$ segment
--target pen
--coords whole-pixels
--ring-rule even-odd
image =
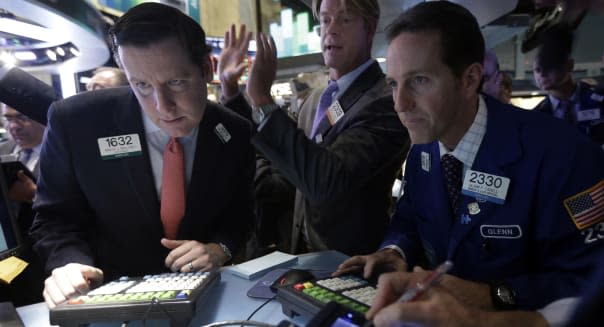
[[[441,277],[445,274],[453,267],[453,263],[449,259],[439,266],[433,271],[423,280],[419,282],[413,287],[404,292],[398,300],[400,302],[404,302],[415,301],[420,297],[435,283],[439,281]]]

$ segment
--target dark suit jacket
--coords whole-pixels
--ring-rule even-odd
[[[409,145],[408,134],[395,113],[390,89],[385,82],[384,76],[378,64],[374,63],[363,72],[339,99],[345,114],[333,127],[325,117],[318,130],[324,140],[319,145],[308,139],[311,129],[319,97],[323,90],[316,90],[302,106],[297,127],[284,111],[275,111],[257,134],[252,138],[252,142],[297,189],[291,245],[292,252],[298,252],[302,241],[302,229],[306,219],[312,250],[334,249],[350,255],[370,253],[377,250],[390,219],[391,191],[395,176],[400,169]]]
[[[48,128],[41,155],[37,197],[34,207],[37,213],[32,230],[36,249],[46,261],[47,272],[71,262],[93,265],[102,269],[107,280],[123,275],[140,275],[166,271],[164,260],[169,251],[159,243],[164,234],[159,214],[160,209],[145,138],[141,109],[130,88],[124,87],[83,93],[55,103],[50,107]],[[251,126],[247,121],[220,106],[210,103],[200,124],[191,182],[187,189],[186,210],[176,239],[223,243],[235,254],[246,240],[253,220],[252,204],[252,182],[254,171],[254,150],[250,143]],[[141,141],[142,155],[110,160],[101,160],[97,138],[137,133]],[[215,130],[217,124],[222,124],[232,137],[228,142],[222,142]]]
[[[52,87],[44,83],[28,73],[16,67],[10,70],[0,81],[0,101],[40,123],[46,126],[47,118],[47,111],[51,103],[59,99]]]

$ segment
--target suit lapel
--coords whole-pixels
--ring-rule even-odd
[[[191,203],[203,202],[207,199],[211,198],[208,193],[214,190],[213,184],[216,180],[217,164],[224,157],[224,145],[220,140],[215,131],[216,127],[220,122],[220,116],[218,110],[222,110],[208,103],[202,120],[199,127],[192,173],[190,183],[186,193],[186,211],[178,232],[179,239],[185,235],[191,224],[192,220],[198,213],[192,211]],[[204,207],[204,202],[200,205],[196,205],[196,207]]]
[[[142,150],[142,155],[120,159],[124,169],[124,179],[137,197],[140,206],[145,211],[139,214],[142,219],[148,219],[150,223],[157,224],[157,228],[161,228],[161,222],[159,218],[159,200],[157,196],[157,191],[155,187],[154,178],[151,168],[150,160],[142,118],[142,111],[134,95],[130,92],[123,100],[123,104],[116,106],[123,109],[115,110],[114,118],[116,130],[115,135],[119,135],[136,133],[139,137]]]
[[[338,100],[342,109],[345,114],[359,99],[369,89],[384,75],[376,61],[362,73],[355,80]],[[332,127],[326,114],[317,129],[317,135],[320,134],[325,138],[326,134],[328,134]]]
[[[522,158],[521,137],[517,125],[511,123],[502,111],[511,109],[502,108],[493,100],[489,101],[485,99],[487,106],[487,129],[473,165],[472,170],[509,178],[509,165]],[[500,209],[502,205],[490,202],[482,202],[472,197],[463,195],[460,211],[453,225],[448,254],[449,258],[453,257],[459,245],[466,237],[468,233],[473,232],[483,224],[485,219],[491,216]],[[514,180],[511,179],[506,199],[511,198],[510,194],[514,191]],[[475,209],[478,205],[479,213],[472,209],[472,215],[469,208],[470,203]],[[471,219],[462,223],[463,217]]]

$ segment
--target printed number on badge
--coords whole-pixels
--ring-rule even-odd
[[[126,136],[122,136],[110,137],[105,139],[107,146],[112,147],[128,145],[132,145],[133,144],[132,137],[131,135],[124,135]]]
[[[600,222],[600,223],[594,226],[588,228],[582,231],[582,235],[585,236],[585,244],[590,244],[602,239],[604,239],[604,222]]]
[[[499,188],[502,186],[503,182],[502,178],[492,175],[486,175],[483,173],[476,172],[472,171],[470,174],[470,182],[479,184],[480,185],[485,185],[490,187],[493,186],[497,188]]]

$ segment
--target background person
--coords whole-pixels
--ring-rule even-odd
[[[128,80],[125,74],[121,69],[114,67],[100,67],[95,69],[92,76],[89,81],[86,85],[86,90],[90,91],[100,89],[112,87],[127,86],[128,84]]]
[[[251,142],[280,173],[297,188],[291,239],[291,253],[334,249],[348,254],[373,252],[377,247],[390,218],[392,199],[392,185],[408,148],[408,135],[395,117],[391,96],[378,63],[372,58],[370,53],[380,11],[377,1],[343,0],[315,0],[312,4],[314,14],[321,21],[321,40],[324,62],[329,69],[330,87],[314,90],[301,107],[297,123],[291,120],[274,102],[270,95],[270,87],[275,77],[277,60],[274,42],[262,34],[257,36],[258,51],[250,72],[246,90],[253,107],[252,113],[237,89],[237,77],[243,70],[243,58],[250,35],[242,31],[237,39],[234,25],[225,37],[225,46],[219,62],[220,78],[228,108],[244,108],[238,111],[248,117],[253,116],[258,129]]]

